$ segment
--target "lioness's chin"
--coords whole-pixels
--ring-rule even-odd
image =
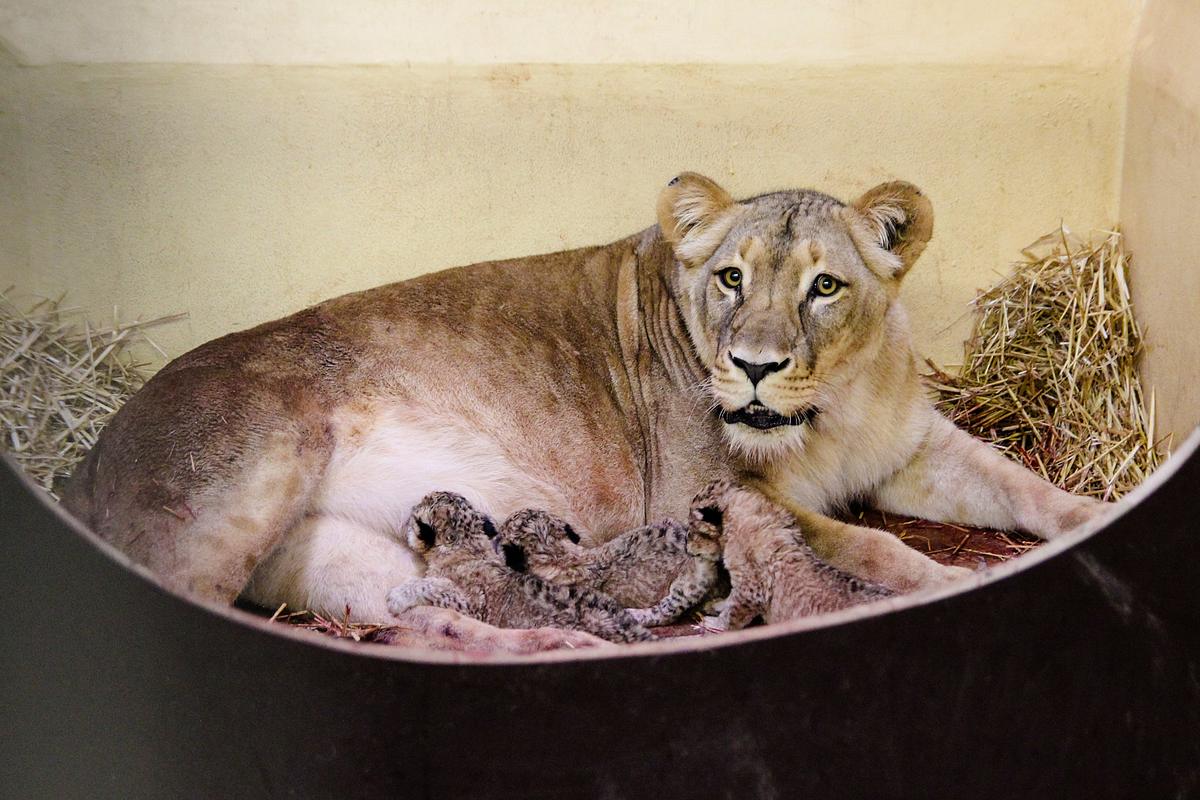
[[[758,429],[742,424],[723,424],[723,433],[733,453],[755,463],[767,463],[803,448],[809,429],[808,425],[782,426],[765,429]]]

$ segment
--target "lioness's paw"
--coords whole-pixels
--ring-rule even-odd
[[[547,627],[506,632],[514,634],[513,651],[521,654],[564,649],[573,649],[595,647],[610,647],[615,645],[591,634],[581,631],[552,628]]]
[[[1073,497],[1070,506],[1059,513],[1057,521],[1058,525],[1058,533],[1064,533],[1070,531],[1106,514],[1113,504],[1104,502],[1088,497]],[[1054,534],[1045,538],[1053,538]]]
[[[929,586],[941,586],[955,584],[972,577],[976,574],[974,570],[965,567],[942,565],[935,574],[932,581],[930,581]]]

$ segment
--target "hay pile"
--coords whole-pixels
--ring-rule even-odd
[[[1159,442],[1155,441],[1153,395],[1147,412],[1136,368],[1142,337],[1133,313],[1127,281],[1129,261],[1118,232],[1106,232],[1095,240],[1083,241],[1062,228],[1030,244],[1008,278],[975,299],[976,320],[958,376],[949,375],[929,362],[940,409],[963,428],[991,443],[1065,490],[1107,499],[1118,498],[1141,482],[1160,462]]]
[[[63,308],[60,301],[43,300],[23,313],[9,297],[9,292],[0,292],[0,424],[3,428],[0,446],[40,485],[53,494],[55,481],[66,477],[95,441],[100,431],[115,412],[145,382],[144,365],[136,362],[129,348],[139,342],[158,349],[144,332],[151,326],[178,319],[181,315],[123,325],[115,322],[112,328],[98,330],[91,327],[76,309]]]

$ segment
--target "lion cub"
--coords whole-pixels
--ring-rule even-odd
[[[393,588],[387,598],[389,611],[396,615],[416,605],[432,605],[457,611],[496,626],[510,628],[557,627],[584,631],[614,642],[648,641],[655,638],[611,598],[581,587],[556,585],[531,574],[515,571],[510,559],[520,554],[502,547],[491,521],[459,495],[448,492],[433,492],[422,499],[413,509],[406,530],[409,545],[424,557],[427,565],[426,574]]]
[[[892,596],[893,592],[879,585],[862,581],[820,560],[805,542],[802,533],[789,513],[757,492],[719,481],[709,486],[698,498],[695,505],[719,528],[725,566],[733,586],[715,627],[732,630],[745,627],[758,616],[766,623],[779,622],[831,611]]]
[[[498,540],[505,546],[520,548],[527,570],[549,581],[604,592],[626,608],[641,625],[663,625],[671,622],[702,601],[717,583],[720,557],[719,531],[694,508],[688,527],[672,519],[631,530],[599,546],[585,549],[569,524],[548,512],[530,509],[515,512],[499,527]]]

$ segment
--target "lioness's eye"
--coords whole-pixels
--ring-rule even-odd
[[[812,293],[817,296],[824,297],[828,297],[834,295],[841,289],[844,284],[836,278],[826,273],[822,273],[816,277],[812,285]]]
[[[730,289],[735,289],[741,285],[743,276],[741,270],[736,267],[728,267],[716,273],[718,278],[723,285]]]

